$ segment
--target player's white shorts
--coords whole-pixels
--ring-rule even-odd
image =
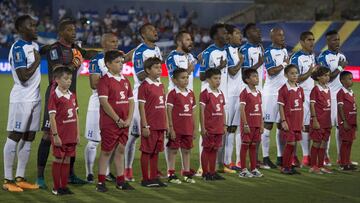
[[[41,102],[42,101],[38,101],[34,102],[28,102],[10,103],[9,106],[9,110],[7,127],[7,131],[12,131],[24,133],[25,132],[31,132],[29,131],[35,132],[40,130]]]
[[[100,128],[99,124],[100,120],[100,104],[99,100],[98,95],[97,93],[93,93],[90,97],[89,100],[88,109],[86,117],[85,137],[89,140],[98,142],[101,141]]]
[[[338,125],[337,122],[337,112],[338,114],[337,107],[337,100],[336,98],[332,98],[331,101],[331,120],[332,126],[336,126]]]
[[[229,126],[239,126],[240,124],[240,101],[239,96],[229,96],[226,102],[227,108],[227,116],[226,114],[227,124]]]
[[[310,96],[309,94],[305,94],[305,100],[303,104],[304,110],[304,121],[303,125],[310,125],[310,116],[311,118],[310,111]]]
[[[279,105],[277,102],[278,96],[276,95],[264,95],[262,98],[262,102],[263,116],[264,122],[274,123],[278,123],[280,122]]]
[[[133,118],[129,128],[130,132],[130,135],[135,136],[139,136],[141,133],[141,125],[140,120],[139,105],[138,101],[134,101],[134,107]]]

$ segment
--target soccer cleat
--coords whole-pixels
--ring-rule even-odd
[[[193,184],[197,182],[190,176],[185,176],[184,179],[185,182],[188,183],[192,183]]]
[[[51,191],[53,195],[58,196],[64,195],[64,194],[61,188],[57,189],[59,190],[52,189],[52,191]]]
[[[322,173],[327,174],[332,174],[333,172],[329,169],[325,167],[321,167],[320,170]]]
[[[70,195],[75,194],[67,187],[65,188],[61,188],[63,195]]]
[[[203,171],[201,167],[200,166],[195,174],[196,177],[202,177],[203,173]]]
[[[39,189],[39,186],[36,184],[34,184],[27,182],[25,178],[20,177],[16,177],[15,180],[15,184],[19,187],[25,190],[35,190]]]
[[[36,181],[36,183],[39,187],[41,189],[47,189],[47,186],[43,177],[38,177]]]
[[[212,175],[212,179],[215,180],[227,180],[225,178],[218,173],[214,173],[216,174]]]
[[[213,180],[212,176],[208,173],[204,174],[203,173],[202,177],[204,181],[212,181]]]
[[[320,175],[324,173],[322,172],[321,171],[317,166],[316,166],[314,166],[309,169],[309,173],[319,174]]]
[[[291,168],[290,169],[293,175],[300,175],[301,173],[297,171],[295,166],[291,166]]]
[[[278,167],[273,163],[269,157],[264,157],[263,160],[264,168],[267,169],[274,169]],[[267,166],[266,168],[264,167]]]
[[[105,184],[106,183],[103,183],[99,182],[96,186],[96,191],[101,192],[107,192],[108,190]]]
[[[301,165],[299,160],[297,156],[293,156],[292,159],[292,166],[299,168]]]
[[[93,174],[88,174],[87,177],[87,181],[90,183],[94,183],[94,178]]]
[[[180,184],[182,183],[180,179],[175,175],[171,175],[170,177],[169,175],[168,181],[169,183]]]
[[[237,173],[236,170],[233,170],[225,166],[224,165],[222,172],[225,173],[233,174]]]
[[[5,179],[3,185],[3,189],[10,192],[23,192],[23,189],[18,186],[14,183],[14,181],[9,180]]]
[[[349,165],[350,170],[355,171],[357,171],[357,166],[352,164]]]
[[[265,176],[256,168],[255,169],[251,171],[251,172],[253,176],[253,177],[257,178]]]
[[[159,185],[159,187],[167,187],[168,185],[167,184],[162,182],[162,181],[159,180],[161,179],[156,179],[152,181],[154,183]]]
[[[146,187],[160,187],[159,184],[158,184],[153,181],[149,180],[143,181],[145,180],[141,181],[141,186]]]
[[[106,181],[111,182],[115,182],[116,181],[116,177],[111,173],[109,173],[108,175],[107,173],[106,180]]]
[[[249,172],[247,168],[245,168],[239,173],[239,177],[242,178],[250,178],[254,177],[252,173]]]
[[[351,161],[351,165],[353,165],[358,166],[358,162],[354,161]]]
[[[308,167],[310,166],[310,156],[304,156],[302,160],[302,166],[305,167],[303,166]]]
[[[325,157],[324,162],[324,166],[331,167],[332,165],[330,160],[329,157]]]
[[[291,169],[289,168],[281,168],[281,173],[287,175],[293,175],[293,173]]]
[[[282,162],[283,158],[281,157],[277,157],[276,165],[280,167],[282,166]]]
[[[70,184],[79,185],[83,185],[89,183],[86,181],[81,179],[74,174],[70,176],[69,175],[68,182]]]
[[[120,190],[135,190],[135,188],[131,186],[128,182],[124,182],[120,183],[116,183],[116,188]]]

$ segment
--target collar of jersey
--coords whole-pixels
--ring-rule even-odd
[[[329,91],[329,87],[327,85],[326,88],[323,88],[321,85],[317,84],[317,88],[318,87],[320,91],[323,91],[327,93]]]
[[[154,48],[149,47],[149,46],[144,43],[142,43],[146,48],[151,50],[155,50],[156,44]]]
[[[207,89],[208,93],[212,93],[215,97],[218,97],[221,93],[222,92],[218,89],[217,88],[217,92],[215,92],[209,87],[205,88]]]
[[[256,45],[252,43],[248,42],[245,43],[247,44],[251,47],[260,47],[260,44]]]
[[[177,55],[181,55],[182,56],[186,54],[182,52],[178,52],[177,50],[174,50],[174,53]]]
[[[187,88],[184,89],[187,91],[183,92],[179,89],[179,88],[175,86],[175,88],[174,88],[176,93],[179,93],[185,96],[186,97],[190,92],[191,91]]]
[[[217,44],[213,43],[212,46],[213,46],[217,49],[222,51],[226,49],[226,43],[223,48],[221,48],[215,45]]]
[[[298,51],[304,55],[309,55],[307,56],[312,55],[313,55],[313,51],[312,53],[307,53],[302,50]]]
[[[351,89],[349,90],[344,87],[342,87],[343,91],[346,93],[351,95],[352,96],[353,95],[353,91]]]
[[[292,90],[297,91],[298,89],[298,84],[296,84],[296,87],[291,87],[289,83],[287,82],[286,81],[286,85],[288,89],[288,90]]]
[[[281,50],[285,48],[286,47],[282,48],[279,48],[272,45],[274,44],[271,44],[270,47],[272,49]]]
[[[19,41],[21,41],[25,43],[27,45],[31,45],[32,43],[32,41],[27,41],[23,39],[19,39]]]
[[[65,97],[66,99],[70,99],[71,94],[72,95],[71,91],[67,90],[67,93],[65,94],[60,91],[58,85],[55,90],[55,92],[58,98]]]
[[[157,86],[160,86],[161,82],[158,78],[157,81],[153,81],[149,78],[148,77],[144,79],[150,84],[153,84]]]
[[[112,75],[109,71],[105,74],[108,75],[109,78],[113,78],[118,81],[120,82],[122,80],[126,78],[121,74],[119,75],[121,76],[116,76]]]
[[[260,93],[258,89],[257,88],[255,92],[250,89],[248,85],[246,85],[246,88],[245,88],[247,92],[247,93],[251,93],[252,95],[257,96],[258,93]]]

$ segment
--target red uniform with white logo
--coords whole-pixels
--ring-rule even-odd
[[[169,139],[167,146],[172,149],[176,149],[180,148],[187,149],[191,149],[193,146],[193,133],[194,129],[193,118],[193,110],[196,106],[194,93],[188,89],[184,92],[182,92],[176,87],[168,93],[167,100],[167,105],[171,106],[173,107],[172,111],[172,115],[173,127],[176,134],[176,139],[174,140]]]
[[[324,141],[328,141],[331,133],[331,101],[330,90],[328,87],[324,88],[319,85],[316,85],[312,90],[310,94],[310,103],[314,103],[316,116],[320,126],[320,129],[316,129],[318,130],[313,129],[313,118],[311,118],[310,123],[310,138],[314,141],[319,142]]]
[[[114,76],[109,72],[104,76],[100,78],[97,88],[99,98],[107,98],[110,105],[114,110],[121,120],[125,121],[127,119],[129,110],[129,100],[133,100],[133,95],[130,83],[128,79],[123,76]],[[112,151],[117,144],[119,143],[125,146],[128,138],[128,128],[119,128],[116,123],[111,117],[107,115],[102,106],[101,105],[100,112],[100,120],[101,142],[101,149],[104,151]]]
[[[56,88],[52,88],[49,99],[48,106],[49,114],[53,113],[57,114],[55,116],[57,130],[58,135],[62,142],[62,146],[60,147],[55,146],[53,142],[53,136],[52,136],[53,151],[53,155],[57,158],[62,158],[66,156],[69,157],[73,157],[76,155],[77,135],[78,134],[77,129],[77,122],[76,112],[78,108],[76,100],[76,95],[72,93],[68,90],[66,94],[64,94],[60,91],[58,87]],[[51,136],[53,133],[51,130]]]
[[[209,88],[207,88],[201,92],[200,97],[200,104],[205,106],[204,113],[204,124],[207,131],[207,135],[203,137],[202,147],[206,148],[219,149],[222,145],[222,137],[224,133],[224,115],[225,117],[224,111],[225,99],[223,93],[218,89],[216,93]]]
[[[241,124],[241,137],[243,142],[259,142],[261,141],[261,137],[260,130],[263,119],[262,116],[262,100],[260,91],[256,90],[254,93],[248,86],[241,92],[240,97],[240,104],[244,104],[245,106],[245,111],[246,119],[250,129],[250,133],[245,134],[243,130],[244,126],[243,123],[239,123]]]
[[[352,90],[348,90],[345,88],[341,88],[337,94],[337,103],[343,105],[343,109],[346,121],[351,127],[351,129],[347,131],[344,128],[342,119],[339,112],[338,110],[338,122],[340,139],[344,141],[352,141],[354,140],[356,136],[357,122],[357,107],[355,99],[355,96]]]
[[[140,151],[148,153],[156,153],[164,151],[164,135],[166,128],[166,115],[165,104],[166,100],[164,92],[164,86],[159,82],[161,81],[155,82],[147,78],[146,78],[141,84],[139,88],[138,95],[138,101],[144,103],[145,103],[145,113],[147,122],[150,127],[150,133],[149,137],[145,138],[146,137],[141,136],[141,142]]]
[[[285,119],[289,127],[289,131],[281,131],[281,135],[282,139],[288,142],[300,141],[302,139],[301,132],[303,125],[304,108],[303,107],[304,99],[304,94],[303,90],[300,86],[294,87],[290,87],[289,83],[285,83],[279,90],[278,100],[278,104],[282,105],[284,109]]]

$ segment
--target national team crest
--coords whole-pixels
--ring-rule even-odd
[[[94,72],[95,72],[95,64],[92,64],[91,67],[91,71]]]
[[[15,62],[19,62],[22,61],[22,57],[20,52],[16,52],[15,55],[15,60],[14,58]]]
[[[141,65],[141,60],[139,58],[136,62],[137,67],[140,67]]]
[[[57,60],[59,58],[58,55],[57,51],[58,50],[54,49],[50,51],[50,59],[53,60]]]

